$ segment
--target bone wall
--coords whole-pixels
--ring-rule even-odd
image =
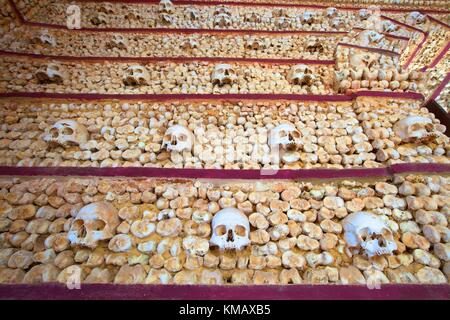
[[[2,178],[0,185],[0,283],[39,283],[43,282],[82,283],[159,284],[247,284],[332,283],[337,284],[394,283],[448,283],[449,238],[448,221],[449,194],[447,178],[436,176],[399,176],[392,182],[361,182],[348,180],[338,183],[319,184],[290,182],[203,182],[142,179],[76,178]],[[343,236],[342,219],[352,213],[362,210],[371,211],[389,227],[397,248],[392,255],[366,258],[362,252],[349,256]],[[211,237],[211,222],[221,209],[235,207],[248,217],[250,224],[249,236],[250,244],[240,251],[232,250],[222,251],[208,243]],[[82,213],[88,211],[92,220],[83,220]],[[85,233],[79,233],[80,226],[85,227]],[[97,235],[93,237],[92,230],[97,230]]]

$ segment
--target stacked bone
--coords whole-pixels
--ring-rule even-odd
[[[180,182],[134,179],[3,178],[1,182],[0,219],[0,283],[37,283],[57,281],[68,284],[84,283],[157,284],[248,284],[331,283],[340,284],[423,283],[448,283],[450,254],[448,221],[449,207],[449,184],[447,178],[436,176],[399,176],[392,182],[363,183],[347,180],[337,184],[285,183],[229,183],[217,185],[190,181]]]
[[[68,103],[36,104],[36,102],[2,103],[0,118],[3,124],[0,133],[0,165],[38,166],[75,166],[104,167],[131,166],[193,168],[259,169],[279,166],[288,169],[321,167],[346,168],[358,166],[371,167],[407,161],[416,162],[448,163],[450,148],[447,137],[442,133],[445,129],[434,116],[415,101],[362,100],[355,103],[341,103],[331,106],[327,103],[296,103],[278,102],[275,106],[271,102],[221,103]],[[277,147],[281,147],[281,162],[267,155]],[[409,126],[403,127],[397,124],[410,118],[414,120]],[[288,133],[292,133],[295,138],[285,140]]]
[[[411,91],[417,91],[423,87],[423,73],[417,70],[408,71],[401,68],[398,64],[398,58],[393,56],[361,49],[338,46],[336,53],[335,90],[342,93],[363,90],[398,91],[402,92]]]

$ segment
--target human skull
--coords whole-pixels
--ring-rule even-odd
[[[331,20],[331,26],[336,29],[338,29],[345,26],[345,24],[344,22],[341,18],[337,17],[336,17]]]
[[[246,246],[250,244],[249,236],[250,228],[249,222],[247,216],[237,209],[229,207],[231,208],[224,208],[215,214],[212,220],[212,236],[210,240],[210,244],[218,247],[222,250],[233,250],[231,249],[241,250]]]
[[[298,150],[300,146],[300,142],[301,134],[295,127],[295,126],[289,123],[285,123],[277,126],[270,131],[269,140],[269,146],[273,149],[277,147],[289,151]]]
[[[309,39],[306,44],[306,51],[312,53],[323,53],[324,49],[323,45],[321,43],[318,39]]]
[[[188,7],[186,10],[186,18],[188,18],[190,20],[198,20],[199,18],[199,14],[197,10],[191,7]]]
[[[417,11],[413,11],[407,16],[406,23],[410,25],[414,25],[424,23],[426,19],[426,16]]]
[[[171,15],[167,13],[160,13],[159,20],[161,24],[165,25],[169,25],[173,24],[174,20],[172,16],[173,15]]]
[[[310,85],[315,80],[315,76],[312,74],[312,70],[306,65],[302,64],[298,64],[298,65],[293,66],[289,75],[289,81],[297,85]]]
[[[165,133],[163,139],[162,147],[170,151],[180,152],[187,151],[191,151],[194,143],[194,136],[192,132],[187,128],[181,125],[175,125],[168,128]]]
[[[61,84],[64,81],[65,75],[63,74],[61,66],[57,64],[51,63],[46,66],[41,68],[37,71],[35,75],[38,82],[42,84],[53,83]]]
[[[254,12],[250,13],[249,13],[244,16],[244,20],[245,22],[256,23],[260,23],[261,21],[261,16],[258,14]]]
[[[360,9],[358,13],[359,16],[361,20],[365,20],[369,18],[370,15],[370,11],[366,9]]]
[[[107,41],[106,47],[109,49],[117,48],[120,49],[127,50],[128,45],[127,40],[123,37],[125,36],[120,35],[116,34],[118,35],[114,35],[112,39],[108,42]]]
[[[398,121],[393,127],[394,134],[405,142],[418,142],[435,138],[439,133],[435,130],[435,126],[431,119],[419,116],[409,116]]]
[[[114,14],[115,12],[113,4],[109,3],[104,3],[99,7],[98,12],[102,12],[106,14]]]
[[[173,3],[169,0],[160,0],[158,7],[158,11],[161,13],[166,13],[170,14],[173,13],[174,9],[174,7]]]
[[[225,13],[220,13],[214,16],[214,26],[222,28],[225,27],[229,27],[232,25],[232,21],[231,16]]]
[[[245,47],[246,49],[257,50],[265,47],[265,44],[263,40],[259,38],[249,37],[245,39]]]
[[[187,49],[193,49],[198,48],[199,44],[197,40],[192,38],[188,38],[190,39],[186,39],[182,44],[182,48],[186,50]]]
[[[40,34],[32,39],[31,43],[37,43],[45,45],[50,45],[48,46],[55,47],[56,45],[56,41],[52,35],[47,32],[49,31],[45,30],[41,32],[40,33]]]
[[[315,18],[314,13],[312,12],[306,11],[302,14],[301,19],[302,23],[311,24],[314,22]]]
[[[229,8],[225,6],[220,6],[218,7],[214,10],[214,14],[215,16],[221,14],[225,14],[229,16],[231,16],[231,12]]]
[[[397,245],[394,240],[392,232],[383,220],[378,216],[372,213],[360,211],[362,212],[355,212],[347,216],[342,222],[344,233],[344,238],[347,244],[350,249],[362,249],[365,254],[370,258],[374,256],[390,254],[397,249]]]
[[[390,33],[395,32],[398,28],[398,26],[390,21],[386,20],[387,21],[383,21],[382,25],[384,33],[385,32]]]
[[[68,119],[58,121],[52,126],[48,129],[48,131],[44,137],[44,141],[48,143],[60,145],[64,147],[68,147],[74,145],[79,145],[83,144],[87,142],[89,138],[89,133],[85,126],[81,124],[74,120],[66,120]]]
[[[335,17],[337,14],[337,9],[333,7],[330,7],[326,9],[326,16],[330,18]]]
[[[217,85],[222,86],[226,84],[232,84],[237,78],[237,76],[231,65],[227,64],[218,64],[220,65],[216,65],[212,74],[212,81],[213,85]]]
[[[91,15],[90,21],[93,25],[97,26],[107,24],[107,14],[103,12],[96,12],[92,17]]]
[[[108,202],[95,202],[87,205],[80,209],[72,223],[69,231],[67,237],[71,244],[86,246],[92,248],[97,245],[98,241],[111,239],[114,236],[116,229],[120,222],[117,209]]]
[[[138,65],[136,65],[128,67],[123,77],[123,81],[125,85],[134,86],[148,85],[150,81],[150,75],[146,68],[142,66]]]

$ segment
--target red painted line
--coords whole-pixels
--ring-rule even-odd
[[[52,55],[48,55],[29,53],[0,50],[0,56],[11,56],[26,57],[36,59],[47,59],[67,61],[82,61],[103,62],[107,61],[118,62],[141,62],[145,63],[162,62],[191,62],[195,61],[218,62],[234,62],[251,63],[274,64],[299,64],[322,65],[335,65],[335,60],[318,60],[296,59],[281,59],[259,58],[246,58],[214,57],[121,57],[78,56]]]
[[[392,34],[382,32],[383,35],[388,38],[391,38],[399,40],[409,41],[410,37],[400,36]],[[369,29],[357,28],[353,28],[354,30],[361,31],[367,30]]]
[[[387,20],[388,20],[394,23],[404,27],[408,29],[410,29],[420,33],[424,34],[426,33],[422,30],[414,27],[407,24],[394,19],[383,15],[381,15],[381,18]]]
[[[422,40],[419,44],[415,49],[411,55],[403,66],[403,68],[407,69],[412,62],[427,40],[428,38],[428,33],[425,33]]]
[[[366,47],[352,44],[339,42],[337,45],[340,46],[355,48],[364,50],[369,51],[380,53],[388,55],[396,55],[396,56],[400,55],[400,54],[394,51],[378,48]]]
[[[251,297],[261,300],[387,300],[450,300],[450,285],[446,284],[438,285],[412,284],[382,284],[379,289],[371,289],[363,285],[252,285],[246,286],[236,285],[126,285],[104,284],[81,284],[81,288],[69,290],[64,284],[48,283],[35,285],[17,284],[0,285],[0,299],[19,300],[52,300],[56,299],[67,300],[96,300],[100,299],[117,300],[133,299],[142,300],[247,300]]]
[[[430,68],[432,68],[436,66],[445,56],[450,49],[450,41],[448,41],[447,44],[435,58],[430,65],[426,66],[425,67],[420,70],[423,71],[424,71]]]
[[[415,172],[416,173],[450,173],[450,164],[427,163],[402,163],[398,164],[394,164],[388,167],[391,174],[399,174]]]
[[[424,105],[425,105],[429,102],[436,99],[442,91],[450,81],[450,71],[439,85],[433,92],[426,100],[423,104]]]
[[[29,167],[7,166],[0,166],[0,176],[70,176],[137,177],[168,178],[203,179],[233,179],[257,180],[266,179],[284,180],[309,179],[333,179],[354,178],[377,177],[385,177],[390,175],[386,168],[373,168],[369,169],[365,168],[343,169],[309,169],[287,170],[276,170],[240,169],[236,170],[222,169],[187,169],[165,168],[135,167],[113,167],[109,168],[87,167]]]
[[[432,21],[448,29],[450,29],[450,25],[447,24],[434,17],[430,15],[427,15],[428,18]]]
[[[229,1],[197,1],[175,0],[171,1],[176,5],[188,5],[211,6],[221,5],[234,6],[246,6],[279,7],[307,8],[321,9],[324,9],[330,7],[325,5],[292,4],[280,3],[249,2]],[[159,3],[159,0],[108,0],[104,1],[86,0],[78,0],[78,2],[104,2],[117,3],[140,4],[145,4],[150,5]],[[414,9],[401,9],[381,8],[380,7],[381,11],[390,12],[409,12]],[[353,11],[354,10],[359,10],[362,8],[367,8],[367,6],[360,7],[350,6],[339,6],[338,9]],[[445,13],[450,12],[446,10],[429,9],[425,9],[424,12]]]
[[[141,100],[164,101],[193,100],[239,101],[242,100],[287,100],[306,101],[329,102],[348,102],[360,97],[372,97],[400,99],[423,100],[424,96],[420,93],[410,92],[395,92],[373,91],[360,91],[345,95],[342,94],[330,95],[294,94],[108,94],[86,93],[58,93],[36,92],[6,92],[0,93],[0,98],[31,98],[54,99],[94,100]]]

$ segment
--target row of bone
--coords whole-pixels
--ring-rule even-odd
[[[278,235],[284,232],[280,224],[285,219],[279,220],[284,214],[280,212],[266,213],[269,223],[263,223],[265,211],[261,211],[263,206],[257,207],[259,213],[252,214],[248,217],[240,210],[229,208],[222,209],[218,207],[212,211],[214,215],[211,224],[212,234],[210,238],[210,244],[226,250],[238,250],[243,248],[243,243],[253,242],[262,246],[252,246],[252,251],[256,256],[250,256],[250,266],[260,264],[257,257],[278,252],[277,245],[282,252],[281,263],[285,268],[304,269],[306,262],[312,269],[320,265],[334,265],[334,257],[325,251],[319,254],[311,252],[306,254],[296,253],[292,248],[292,242],[303,250],[315,250],[314,239],[320,239],[320,247],[324,246],[335,232],[344,236],[347,256],[360,252],[354,259],[359,259],[360,255],[366,256],[376,264],[377,256],[385,256],[389,258],[393,251],[405,252],[404,246],[414,251],[413,260],[421,264],[437,269],[441,264],[436,257],[447,262],[450,254],[448,244],[449,233],[446,219],[442,214],[418,209],[420,200],[424,201],[426,197],[432,193],[440,193],[444,196],[434,198],[442,202],[437,206],[448,206],[448,191],[445,187],[445,180],[435,177],[427,180],[420,179],[403,182],[398,188],[393,185],[380,182],[375,185],[376,192],[384,194],[383,201],[401,209],[398,198],[392,202],[387,199],[398,193],[406,197],[406,201],[409,211],[416,211],[416,220],[422,227],[422,231],[425,237],[421,236],[421,229],[415,222],[407,221],[413,217],[409,212],[396,209],[391,213],[385,210],[372,209],[376,214],[356,211],[356,207],[341,222],[341,226],[338,231],[332,231],[340,224],[331,221],[332,217],[321,209],[319,215],[320,227],[311,222],[302,222],[300,231],[293,231],[295,223],[289,227],[289,233],[298,234],[303,229],[303,235],[298,236],[297,241],[283,240]],[[95,247],[103,237],[110,239],[108,247],[113,252],[130,250],[131,238],[124,233],[112,236],[111,227],[116,214],[122,218],[134,216],[133,210],[122,210],[118,212],[107,202],[89,204],[71,214],[74,218],[67,220],[57,218],[58,224],[65,229],[70,227],[66,235],[70,242]],[[127,227],[116,225],[118,232],[131,232],[140,239],[154,232],[162,233],[163,239],[159,244],[150,241],[146,242],[140,242],[139,249],[148,254],[149,250],[160,256],[166,249],[173,255],[179,256],[179,250],[184,250],[189,255],[202,256],[206,259],[212,257],[204,243],[203,237],[208,237],[209,232],[201,237],[187,236],[178,245],[178,249],[171,247],[176,243],[165,238],[174,231],[166,228],[173,220],[167,210],[163,210],[157,215],[144,210],[144,220],[136,220]],[[7,263],[9,268],[28,269],[36,258],[40,261],[46,257],[46,253],[51,253],[52,249],[60,253],[55,259],[55,253],[49,257],[51,262],[54,258],[61,268],[74,263],[73,255],[68,248],[68,242],[58,238],[58,243],[55,237],[50,237],[45,240],[45,247],[51,246],[41,254],[30,255],[26,249],[17,251],[6,248],[3,252],[3,260]],[[12,212],[4,202],[3,208],[8,210],[7,217],[14,218],[17,223],[14,231],[10,225],[8,230],[21,234],[19,230],[24,227],[28,231],[44,232],[48,224],[37,223],[39,219],[32,220],[28,223],[19,223],[21,218],[30,219],[29,210],[22,209]],[[338,214],[337,209],[339,202],[345,202],[338,196],[327,196],[335,187],[325,187],[325,194],[322,189],[312,188],[309,192],[312,197],[308,202],[313,203],[315,199],[322,200],[326,208],[332,208],[341,219],[342,212]],[[14,246],[28,248],[30,242],[36,241],[37,235],[29,241],[18,235],[14,237],[9,236],[5,238]],[[306,221],[312,221],[308,212],[301,213],[294,210],[288,210],[287,219],[295,221]],[[176,200],[176,189],[160,187],[155,189],[156,195],[161,194],[165,198]],[[260,236],[269,224],[274,226],[270,232],[270,238],[275,242],[274,247]],[[168,263],[163,266],[170,271],[175,272],[180,270],[175,262],[180,263],[177,259],[168,258]],[[296,187],[287,189],[280,195],[284,199],[295,199]],[[34,211],[36,215],[43,216],[50,214],[54,218],[56,209],[52,212],[48,206],[46,210]],[[125,261],[117,255],[110,258],[111,263],[121,265],[126,264],[127,258]],[[220,194],[211,190],[206,193],[210,201],[219,200]],[[273,210],[287,210],[280,203],[275,206],[276,200],[272,200],[269,207]],[[349,190],[344,187],[338,194],[349,201],[351,196]],[[402,232],[401,242],[394,240],[393,233]],[[398,224],[386,218],[385,214],[393,214]],[[83,261],[96,259],[87,251],[87,256]],[[256,194],[250,194],[250,201],[257,201]],[[362,195],[370,190],[364,187],[358,194]],[[7,197],[8,201],[20,201],[20,198]],[[157,226],[151,227],[153,219],[159,220]],[[250,232],[250,224],[259,230]],[[327,230],[323,235],[319,235],[320,228]],[[430,248],[432,242],[434,254],[427,252]],[[156,264],[155,258],[148,261],[152,265]],[[427,202],[427,208],[431,208],[431,202]],[[143,223],[146,218],[150,219],[147,224]],[[392,256],[393,263],[398,256]],[[163,208],[158,204],[159,199],[156,203],[158,208]],[[247,215],[252,211],[245,210]],[[438,243],[443,240],[445,244]],[[418,183],[413,181],[424,181]],[[236,193],[235,198],[239,199]],[[50,202],[52,205],[57,202]],[[82,228],[86,229],[81,233]]]
[[[414,59],[411,63],[410,68],[414,68],[419,69],[424,67],[428,67],[437,57],[442,51],[447,43],[446,39],[450,38],[450,30],[442,29],[431,31],[428,35],[426,40],[423,45],[421,50],[419,51]]]
[[[144,65],[131,65],[124,63],[56,63],[26,62],[22,59],[13,59],[4,57],[2,63],[3,67],[8,70],[0,84],[3,91],[23,91],[25,86],[27,91],[40,91],[46,88],[48,92],[64,90],[66,92],[85,92],[160,93],[265,93],[269,91],[275,93],[303,93],[324,94],[331,93],[329,81],[332,66],[280,65],[268,65],[256,63],[239,65],[235,64],[220,64],[213,66],[206,62],[177,63],[173,62],[160,62]],[[304,69],[307,74],[314,74],[315,81],[309,81],[302,86],[297,84],[297,67],[301,68],[298,77]],[[67,87],[68,82],[77,84]]]
[[[357,90],[361,88],[370,88],[376,90],[409,91],[416,91],[423,86],[424,73],[418,70],[403,70],[398,64],[399,61],[387,55],[351,48],[343,47],[338,47],[337,53],[337,71],[335,71],[335,89],[339,92],[345,92],[348,90]]]
[[[270,160],[277,164],[281,160],[285,165],[295,163],[326,165],[327,163],[360,165],[365,160],[377,160],[383,163],[389,159],[412,161],[418,156],[424,161],[426,156],[432,162],[441,162],[446,152],[446,138],[442,133],[445,128],[426,112],[417,112],[417,108],[408,109],[406,104],[402,105],[402,113],[395,107],[378,107],[379,114],[373,112],[373,106],[356,106],[356,113],[349,107],[338,108],[336,113],[331,110],[320,113],[304,109],[299,112],[297,106],[291,104],[279,120],[272,118],[278,114],[271,109],[258,111],[261,116],[257,123],[252,116],[237,116],[226,106],[221,106],[221,113],[204,120],[201,115],[201,107],[193,108],[186,113],[185,106],[163,109],[148,119],[142,112],[135,112],[137,105],[122,104],[122,113],[105,106],[104,118],[99,118],[100,112],[91,112],[71,104],[71,112],[51,113],[49,118],[35,117],[46,109],[38,108],[30,113],[15,109],[13,113],[6,111],[2,116],[6,123],[3,127],[1,154],[3,159],[15,159],[20,153],[22,161],[2,164],[35,165],[45,165],[30,159],[45,158],[59,162],[47,165],[67,165],[60,161],[71,159],[101,161],[103,166],[121,165],[121,161],[111,162],[111,158],[117,160],[121,158],[139,166],[149,162],[163,164],[168,160],[176,165],[189,166],[189,163],[221,163],[225,166],[253,161],[257,168],[265,162],[264,153],[273,156]],[[285,138],[287,143],[275,144]],[[257,151],[264,151],[260,158]],[[186,118],[177,112],[191,116]],[[95,166],[87,161],[84,165]],[[72,117],[63,121],[65,116]],[[203,120],[210,124],[206,127]],[[64,111],[70,106],[64,105]],[[357,121],[350,121],[353,116]],[[269,122],[268,117],[275,119]],[[96,106],[91,104],[89,109]]]
[[[198,34],[194,35],[174,34],[115,34],[110,37],[95,37],[95,34],[75,33],[64,31],[51,32],[44,30],[37,32],[28,32],[21,27],[12,33],[5,34],[0,41],[7,47],[16,52],[25,52],[45,54],[53,54],[80,56],[114,56],[118,55],[137,56],[208,56],[236,57],[273,58],[284,57],[288,58],[323,59],[332,59],[333,52],[338,40],[337,36],[295,35],[283,35],[270,37],[254,35],[235,35],[231,36],[223,35],[219,36]]]
[[[55,160],[59,158],[98,161],[102,162],[101,166],[112,166],[111,159],[123,159],[140,166],[150,161],[162,164],[167,160],[176,165],[189,166],[190,162],[219,163],[226,165],[244,163],[249,160],[255,161],[256,168],[265,163],[264,153],[274,157],[268,159],[277,163],[281,160],[285,165],[296,163],[326,165],[328,161],[335,164],[349,164],[358,165],[360,161],[376,159],[382,163],[391,159],[414,161],[415,157],[429,157],[431,162],[441,162],[446,152],[446,137],[441,133],[446,129],[429,115],[402,105],[403,113],[399,113],[397,107],[383,108],[378,106],[379,114],[373,112],[373,106],[356,106],[356,114],[349,107],[338,109],[338,113],[329,112],[319,113],[305,110],[298,112],[298,106],[290,105],[286,114],[278,120],[266,121],[267,116],[274,117],[277,113],[272,110],[257,111],[261,116],[257,124],[252,117],[237,116],[226,106],[221,107],[222,112],[215,117],[208,116],[208,126],[204,125],[200,107],[187,111],[191,118],[181,117],[176,112],[186,112],[185,106],[177,106],[175,110],[161,108],[159,114],[149,118],[139,111],[139,118],[130,109],[136,110],[137,105],[123,104],[121,113],[106,106],[102,121],[98,113],[74,109],[69,113],[52,113],[49,118],[36,118],[36,114],[48,114],[39,108],[29,113],[14,109],[13,114],[7,111],[3,115],[5,123],[1,151],[3,159],[15,159],[19,151],[23,160],[17,165],[45,165],[37,162],[27,162],[40,157]],[[282,120],[289,114],[292,122]],[[61,120],[64,116],[77,117],[72,119]],[[358,123],[348,120],[354,116]],[[257,151],[264,151],[259,158]],[[85,165],[96,166],[87,161]],[[61,165],[61,161],[50,165]]]
[[[431,96],[438,88],[450,71],[450,51],[448,51],[442,58],[433,68],[427,69],[426,86],[425,92],[424,94],[427,98]],[[446,107],[448,108],[448,104]]]
[[[377,32],[373,30],[352,30],[349,34],[344,37],[339,41],[343,43],[356,45],[364,47],[375,48],[401,53],[406,43],[402,40],[389,38],[384,35]]]
[[[313,27],[318,30],[327,30],[331,28],[342,28],[355,22],[355,17],[358,22],[370,19],[371,11],[367,9],[351,12],[330,7],[318,12],[295,8],[265,8],[243,7],[237,8],[222,6],[207,7],[183,6],[180,10],[168,2],[164,1],[158,6],[125,6],[121,8],[117,5],[111,4],[94,5],[85,3],[81,11],[89,13],[82,15],[83,25],[94,26],[100,26],[109,25],[122,27],[127,24],[131,26],[163,26],[168,25],[182,27],[199,27],[203,28],[214,27],[224,28],[232,26],[242,28],[248,27],[261,29],[274,28],[285,28],[290,27],[311,29]],[[31,14],[26,12],[28,19],[41,19],[48,20],[50,15],[53,22],[58,19],[64,25],[66,18],[66,5],[50,0],[48,4],[34,4],[37,8]],[[412,12],[407,14],[411,23],[421,23],[424,18],[417,12]],[[49,15],[47,10],[50,6],[53,14]]]

